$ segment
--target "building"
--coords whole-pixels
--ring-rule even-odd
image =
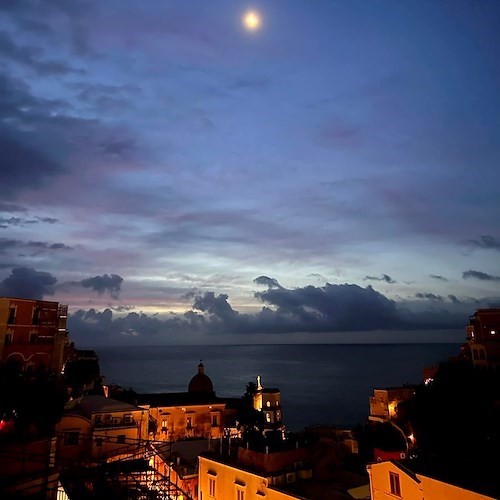
[[[255,410],[263,413],[264,417],[264,434],[273,431],[279,431],[284,432],[285,428],[283,424],[281,408],[281,395],[279,389],[275,388],[264,388],[261,384],[260,374],[257,378],[257,386],[256,391],[253,396],[253,406]]]
[[[416,393],[413,387],[390,387],[388,388],[378,389],[374,389],[374,396],[370,397],[370,416],[379,417],[386,420],[396,420],[398,416],[398,406],[401,402],[409,400]]]
[[[204,372],[204,366],[201,362],[198,367],[198,373],[193,376],[189,383],[187,392],[176,393],[136,394],[136,401],[137,405],[148,410],[151,422],[150,435],[152,439],[163,441],[177,441],[191,438],[220,439],[224,432],[224,423],[225,403],[215,395],[211,379]]]
[[[213,457],[205,456],[200,456],[199,461],[198,498],[201,500],[219,500],[227,499],[244,500],[261,500],[264,498],[268,500],[283,500],[299,498],[298,496],[284,492],[275,487],[270,481],[265,472],[257,472],[240,466],[236,464],[227,463]],[[285,484],[286,480],[284,473],[281,478]]]
[[[500,366],[500,309],[478,309],[470,318],[466,328],[467,336],[467,343],[470,349],[472,362],[475,367],[486,368],[496,368]]]
[[[67,306],[54,302],[3,297],[0,300],[0,361],[17,363],[25,372],[32,373],[38,369],[53,370],[60,373],[65,361],[65,349],[67,345],[68,333],[66,328],[67,312]]]
[[[393,500],[397,499],[406,500],[441,500],[445,499],[462,500],[490,500],[494,498],[435,478],[430,475],[417,473],[398,462],[393,460],[384,462],[367,465],[370,481],[371,500]]]
[[[105,461],[112,458],[131,455],[142,450],[148,437],[149,410],[126,403],[97,395],[90,395],[71,401],[66,407],[63,416],[55,428],[58,438],[57,457],[60,462],[88,462]]]

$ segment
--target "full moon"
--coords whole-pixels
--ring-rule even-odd
[[[246,28],[251,31],[255,31],[256,30],[260,27],[261,21],[260,17],[258,13],[254,11],[249,11],[244,15],[243,19],[243,23]]]

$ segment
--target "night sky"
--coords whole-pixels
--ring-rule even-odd
[[[0,19],[0,295],[56,300],[70,305],[70,335],[81,344],[208,342],[294,342],[445,339],[436,329],[453,329],[456,340],[464,337],[467,318],[478,307],[500,306],[500,7],[499,1],[398,1],[272,0],[250,3],[238,1],[1,0]],[[261,26],[250,32],[241,21],[250,8],[260,15]]]

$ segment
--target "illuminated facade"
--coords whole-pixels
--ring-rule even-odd
[[[470,348],[472,361],[475,367],[486,368],[496,368],[500,366],[500,309],[479,309],[469,318],[469,322],[466,328],[467,336],[467,343]]]
[[[415,390],[410,387],[391,387],[393,388],[374,389],[374,396],[370,397],[370,415],[372,416],[379,417],[386,420],[392,420],[397,419],[397,414],[398,406],[400,403],[409,399],[415,394]]]
[[[263,413],[264,417],[264,433],[271,431],[280,430],[284,431],[284,427],[282,418],[281,403],[281,395],[279,389],[275,388],[262,388],[260,375],[257,378],[257,389],[253,397],[253,405],[255,410]]]
[[[55,428],[58,435],[58,460],[63,461],[92,461],[103,460],[119,456],[127,456],[141,449],[148,437],[149,411],[146,409],[97,395],[83,397],[68,403],[63,416]]]
[[[210,457],[199,456],[199,483],[198,498],[201,500],[223,500],[227,499],[244,500],[283,500],[301,498],[292,494],[281,491],[273,486],[266,474],[254,472],[242,468],[235,464],[225,463]],[[283,475],[283,483],[287,480]]]
[[[193,377],[189,383],[187,392],[177,393],[137,394],[137,406],[148,409],[152,423],[150,430],[153,439],[163,441],[175,441],[191,438],[219,439],[223,435],[224,423],[225,403],[216,397],[211,379],[204,373],[204,365],[200,363],[197,374]]]
[[[67,312],[67,306],[54,302],[2,297],[0,301],[0,362],[14,362],[19,364],[23,370],[29,373],[41,368],[48,369],[60,372],[65,361],[65,348],[67,343],[68,333],[66,328]]]
[[[372,464],[367,466],[370,480],[371,500],[393,500],[397,499],[406,500],[441,500],[445,499],[462,500],[491,500],[491,497],[478,493],[411,471],[399,463],[394,461],[388,461],[380,463]]]

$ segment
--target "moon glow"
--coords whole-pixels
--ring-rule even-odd
[[[255,11],[250,11],[246,12],[243,18],[243,23],[246,29],[250,31],[255,31],[259,28],[261,24],[261,20],[259,14]]]

